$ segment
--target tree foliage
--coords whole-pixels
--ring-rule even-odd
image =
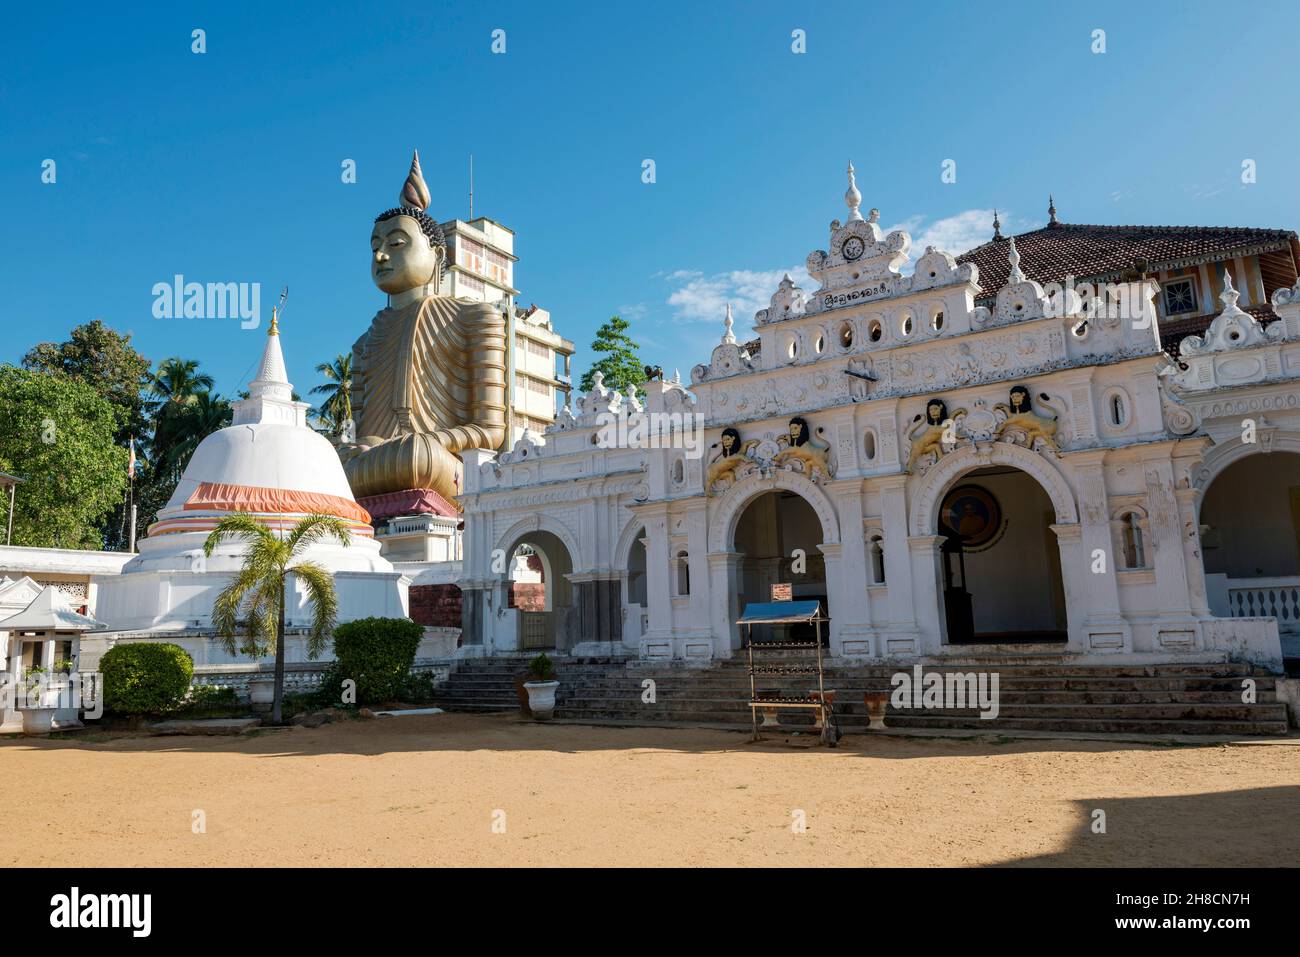
[[[347,524],[335,517],[313,513],[299,521],[287,536],[278,535],[246,513],[224,516],[204,542],[204,554],[210,557],[225,538],[242,540],[247,546],[242,566],[230,584],[217,596],[213,608],[213,626],[229,654],[240,651],[257,656],[273,649],[276,655],[273,722],[280,723],[284,668],[284,636],[286,577],[291,574],[302,584],[313,607],[313,617],[308,636],[308,653],[313,659],[319,655],[333,627],[339,605],[330,572],[321,565],[301,558],[313,544],[332,537],[346,547],[352,542]]]
[[[351,390],[352,386],[352,353],[338,354],[333,362],[317,364],[316,369],[327,381],[310,390],[311,394],[325,396],[313,414],[326,426],[325,430],[334,437],[340,437],[348,420],[352,418]]]
[[[593,387],[595,371],[602,371],[604,387],[627,394],[629,386],[638,385],[644,382],[644,367],[638,355],[638,346],[628,334],[629,322],[616,315],[599,327],[591,346],[592,351],[602,355],[585,372],[580,381],[580,391],[587,392]]]
[[[120,414],[93,387],[64,374],[0,365],[0,470],[27,480],[16,489],[13,539],[14,545],[78,548],[103,548],[103,538],[99,523],[120,503],[127,484],[127,450],[114,442]]]

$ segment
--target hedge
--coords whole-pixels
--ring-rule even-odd
[[[188,693],[193,673],[193,661],[184,649],[173,643],[125,643],[111,648],[102,656],[99,669],[103,677],[105,706],[107,710],[127,714],[149,714],[165,712],[178,706]]]
[[[321,691],[334,696],[343,679],[356,681],[356,704],[364,704],[398,700],[402,698],[418,646],[423,636],[423,627],[409,618],[382,618],[372,617],[344,623],[334,627],[333,638],[336,661],[327,672]]]

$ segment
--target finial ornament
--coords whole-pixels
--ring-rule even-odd
[[[727,302],[725,317],[725,331],[721,341],[730,344],[736,341],[733,331],[733,317],[731,304]]]
[[[417,208],[421,210],[427,210],[431,201],[431,197],[423,177],[418,156],[418,149],[413,154],[410,170],[404,184],[399,197],[400,205]]]
[[[1234,288],[1232,277],[1230,272],[1225,269],[1224,276],[1224,289],[1220,297],[1226,311],[1236,310],[1239,297],[1239,292]]]
[[[1016,247],[1014,236],[1009,239],[1009,246],[1008,261],[1010,265],[1009,284],[1017,284],[1025,281],[1025,276],[1020,267],[1020,256]]]
[[[1049,225],[1058,225],[1057,215],[1057,211],[1054,205],[1054,199],[1049,192],[1049,205],[1048,209],[1049,217]]]
[[[850,160],[847,169],[848,183],[849,185],[845,195],[845,201],[850,210],[848,218],[848,222],[859,221],[863,219],[859,209],[862,197],[856,186],[854,168]]]
[[[993,236],[993,240],[1000,240],[1004,238],[1000,231],[1000,222],[997,210],[995,208],[994,212],[993,225],[994,231]]]
[[[277,308],[273,307],[272,319],[268,331],[268,336],[279,336],[278,321],[278,312]]]

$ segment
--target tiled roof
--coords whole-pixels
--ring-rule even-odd
[[[1063,280],[1069,275],[1079,280],[1108,278],[1134,266],[1135,260],[1145,260],[1149,272],[1197,263],[1216,261],[1249,252],[1290,247],[1300,254],[1296,233],[1290,230],[1235,227],[1115,226],[1054,223],[1037,230],[1014,236],[1023,271],[1028,277],[1041,283]],[[992,240],[957,257],[959,263],[973,263],[979,267],[980,301],[993,297],[1006,282],[1009,274],[1008,239]]]

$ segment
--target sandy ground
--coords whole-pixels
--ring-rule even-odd
[[[751,745],[744,734],[705,730],[603,728],[527,723],[514,716],[447,715],[347,722],[230,738],[119,736],[90,732],[60,741],[0,740],[0,806],[9,809],[0,836],[0,863],[31,865],[628,865],[987,865],[1012,863],[1090,865],[1273,865],[1300,860],[1300,738],[1259,745],[1176,747],[1065,741],[969,741],[847,735],[837,750],[807,747],[803,739],[775,738]],[[1092,833],[1093,811],[1105,811],[1105,834]],[[206,819],[203,834],[191,827],[196,810]]]

